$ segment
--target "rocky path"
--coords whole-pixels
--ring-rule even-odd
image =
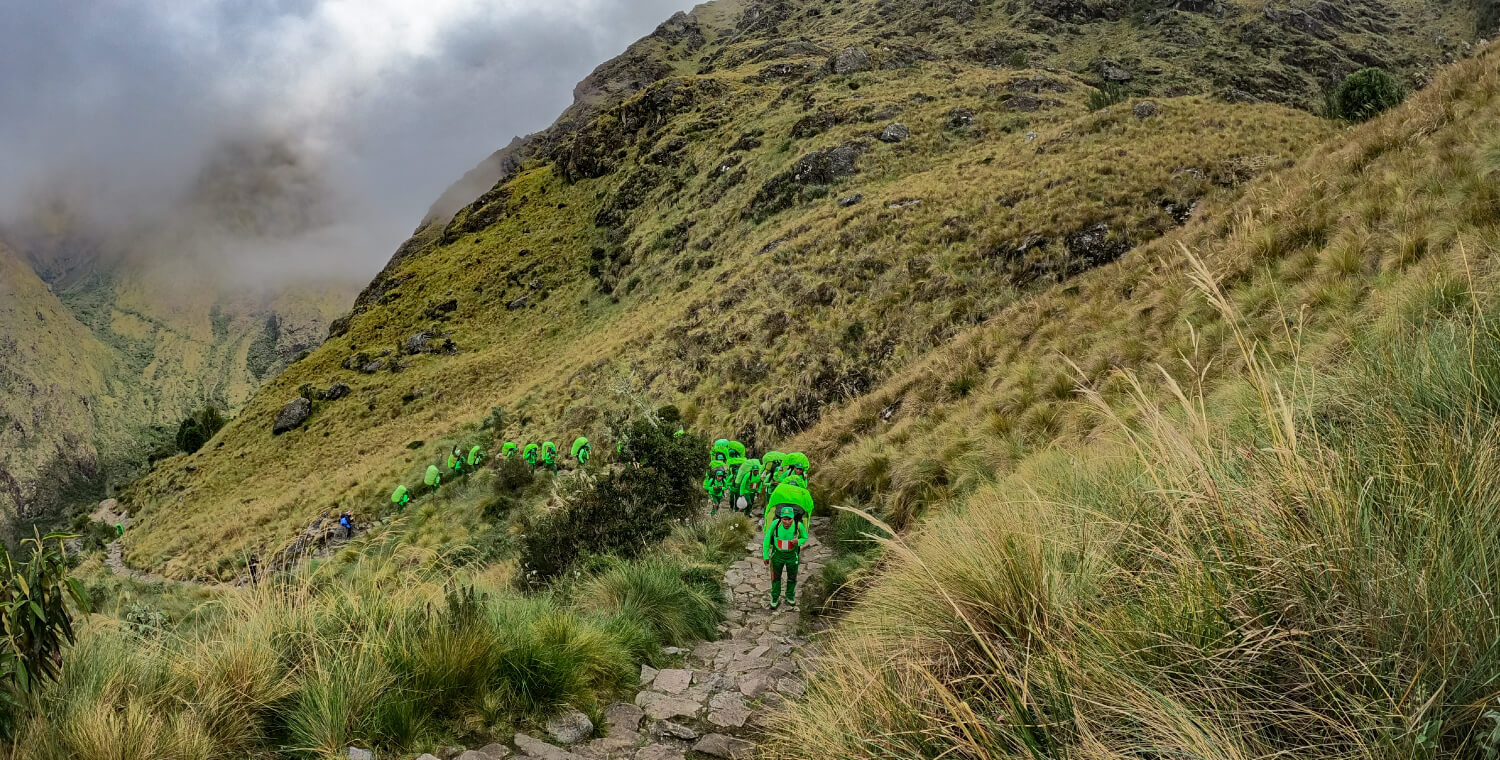
[[[770,573],[761,563],[759,541],[747,545],[748,555],[726,571],[726,585],[732,595],[732,608],[719,641],[700,643],[690,651],[670,650],[666,654],[681,658],[679,667],[657,670],[642,666],[641,689],[632,703],[615,703],[605,710],[606,725],[594,732],[583,715],[563,715],[549,723],[547,740],[517,733],[511,745],[493,744],[481,750],[448,753],[459,760],[699,760],[705,758],[748,760],[757,757],[757,746],[771,711],[785,699],[799,697],[805,688],[802,655],[809,642],[797,635],[799,610],[785,606],[774,612],[765,608],[769,597]],[[832,551],[815,539],[803,550],[798,597],[805,600]],[[825,528],[826,518],[812,520],[814,538]],[[441,760],[431,754],[417,760]]]

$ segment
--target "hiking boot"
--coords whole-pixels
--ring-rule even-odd
[[[787,606],[792,610],[798,609],[798,602],[794,599],[787,599]]]
[[[776,601],[766,602],[766,609],[773,611],[776,611],[779,607],[780,603]]]

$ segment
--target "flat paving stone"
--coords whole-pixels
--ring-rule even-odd
[[[608,734],[612,736],[618,733],[634,733],[639,731],[641,724],[645,717],[645,713],[639,706],[625,703],[615,703],[605,709],[604,714]]]
[[[650,745],[639,750],[634,760],[685,760],[685,753],[680,749],[666,745]]]
[[[655,690],[674,695],[680,694],[689,688],[693,681],[693,671],[682,669],[666,669],[658,672],[652,684]]]
[[[695,752],[727,760],[753,760],[755,753],[755,744],[745,740],[720,734],[709,734],[698,741],[693,748]]]
[[[663,720],[681,717],[696,717],[702,710],[702,704],[690,700],[654,692],[640,692],[636,698],[636,704],[643,709],[648,716],[654,719]]]
[[[514,743],[519,750],[538,760],[589,760],[582,756],[552,745],[522,733],[516,733]]]

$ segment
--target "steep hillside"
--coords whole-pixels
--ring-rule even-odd
[[[49,235],[7,233],[25,248],[7,251],[6,305],[16,314],[56,314],[55,318],[17,322],[7,335],[39,353],[7,355],[14,376],[26,382],[0,388],[0,403],[24,416],[36,404],[36,423],[13,431],[21,436],[5,469],[9,493],[0,497],[0,514],[30,518],[67,499],[54,484],[71,483],[97,494],[108,480],[122,481],[135,474],[150,453],[170,439],[183,417],[209,403],[230,413],[246,402],[261,383],[320,342],[328,325],[348,303],[351,288],[336,285],[230,292],[206,262],[133,252],[109,253],[119,242],[67,234],[64,227]],[[51,354],[46,347],[67,347]]]
[[[1496,595],[1496,391],[1500,368],[1495,289],[1500,270],[1500,47],[1490,45],[1388,115],[1330,142],[1292,170],[1255,182],[1242,200],[1124,258],[1012,308],[823,423],[801,441],[837,457],[818,476],[840,502],[904,520],[928,503],[942,506],[882,554],[879,570],[854,583],[863,595],[833,637],[808,699],[784,711],[772,757],[801,758],[812,745],[831,757],[1485,758],[1494,754]]]
[[[691,422],[761,445],[798,434],[959,334],[1084,273],[1113,261],[1232,200],[1255,176],[1292,164],[1340,128],[1310,113],[1328,87],[1362,65],[1380,63],[1416,85],[1471,38],[1476,17],[1465,5],[1324,2],[1304,8],[1227,3],[1187,3],[753,2],[711,3],[674,19],[595,74],[557,128],[525,140],[491,163],[505,178],[444,225],[442,207],[365,291],[326,344],[267,386],[210,448],[189,460],[166,463],[131,494],[146,517],[127,545],[133,563],[183,576],[237,574],[238,556],[284,543],[317,514],[339,507],[379,510],[382,493],[427,456],[419,444],[472,426],[498,405],[510,409],[511,435],[565,439],[599,430],[621,387],[680,404]],[[304,429],[274,438],[271,420],[305,386],[350,385],[351,396],[319,405]]]
[[[0,244],[0,516],[7,524],[20,513],[50,507],[67,489],[97,478],[105,472],[113,449],[129,439],[129,425],[123,421],[142,415],[142,399],[133,389],[120,382],[118,355],[82,326],[23,260]]]

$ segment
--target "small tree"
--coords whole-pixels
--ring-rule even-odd
[[[69,575],[62,545],[70,537],[60,533],[23,541],[22,548],[31,552],[30,561],[15,564],[7,550],[0,546],[0,619],[0,632],[4,637],[4,645],[0,649],[0,681],[7,687],[0,691],[0,731],[8,735],[13,727],[14,692],[32,692],[46,682],[56,679],[61,671],[63,650],[76,640],[69,600],[86,613],[89,609],[88,598],[80,583]]]
[[[521,561],[527,584],[545,584],[585,557],[605,554],[631,558],[667,537],[675,526],[697,514],[703,502],[700,486],[702,474],[708,465],[708,442],[696,434],[675,437],[676,428],[651,415],[652,419],[637,419],[613,431],[615,439],[624,441],[623,464],[608,470],[596,480],[585,481],[560,509],[528,517],[522,528]]]
[[[217,409],[210,405],[191,415],[180,424],[176,437],[176,445],[179,451],[190,454],[197,452],[225,426],[226,420]]]
[[[1402,103],[1406,96],[1406,91],[1393,75],[1380,68],[1366,68],[1347,77],[1334,94],[1330,103],[1330,116],[1356,122],[1366,121]]]

